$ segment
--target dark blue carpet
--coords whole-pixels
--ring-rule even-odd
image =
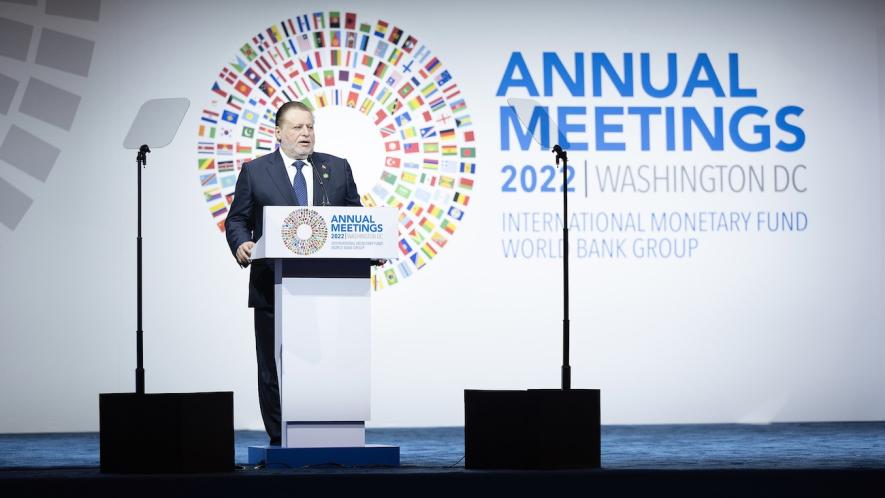
[[[767,425],[660,425],[602,426],[602,465],[609,469],[776,469],[885,468],[885,422],[849,422],[845,423],[782,423]],[[99,433],[53,433],[49,434],[0,434],[0,468],[98,467],[99,463]],[[425,467],[463,467],[463,427],[441,427],[433,428],[367,429],[367,443],[397,445],[401,447],[402,466]],[[261,431],[236,431],[236,462],[246,462],[246,446],[266,444],[268,437]]]

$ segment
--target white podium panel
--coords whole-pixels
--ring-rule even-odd
[[[288,313],[276,313],[278,356],[277,362],[280,382],[280,392],[285,394],[282,400],[282,420],[297,422],[364,421],[370,419],[370,396],[371,358],[370,329],[371,319],[370,286],[367,279],[321,278],[283,278],[282,283],[276,286],[277,309],[285,309]]]

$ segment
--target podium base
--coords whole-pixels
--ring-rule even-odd
[[[288,448],[277,446],[266,445],[248,447],[248,464],[253,465],[263,464],[268,468],[294,468],[314,465],[331,464],[353,466],[387,466],[398,467],[400,463],[400,450],[399,446],[377,445],[369,445],[358,447],[293,448]]]
[[[538,389],[523,391],[499,391],[465,390],[465,469],[539,469],[600,468],[601,461],[600,391],[591,389],[547,390]]]

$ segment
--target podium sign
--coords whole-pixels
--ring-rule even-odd
[[[318,207],[267,206],[264,211],[263,235],[252,252],[252,259],[268,258],[396,258],[397,222],[397,209],[389,207],[372,208],[354,207]]]
[[[275,267],[275,346],[282,412],[282,447],[287,448],[328,448],[365,447],[365,421],[370,418],[371,340],[371,258],[396,258],[397,212],[395,208],[265,206],[263,233],[252,252],[253,259],[273,259]]]

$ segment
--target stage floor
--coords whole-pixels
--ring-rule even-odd
[[[293,491],[330,493],[375,492],[391,495],[448,495],[486,489],[496,491],[492,495],[548,493],[561,487],[578,487],[597,496],[878,496],[885,487],[885,422],[855,423],[786,423],[766,425],[666,425],[602,426],[602,469],[587,471],[479,471],[463,469],[463,428],[368,429],[366,442],[401,446],[401,468],[364,468],[329,466],[272,470],[243,465],[233,473],[178,475],[111,475],[99,473],[98,433],[0,435],[0,491],[5,496],[164,496],[291,496]],[[240,431],[236,432],[236,461],[244,464],[247,446],[267,443],[263,432]]]
[[[605,469],[770,469],[885,468],[885,422],[851,422],[847,423],[781,423],[765,425],[716,424],[712,425],[607,425],[602,427],[602,464]],[[50,433],[46,434],[0,434],[0,469],[95,467],[99,465],[99,433]],[[463,427],[367,429],[367,443],[396,445],[401,447],[401,462],[403,467],[464,468]],[[258,431],[236,431],[236,462],[242,464],[247,461],[247,446],[267,444],[266,434]]]

